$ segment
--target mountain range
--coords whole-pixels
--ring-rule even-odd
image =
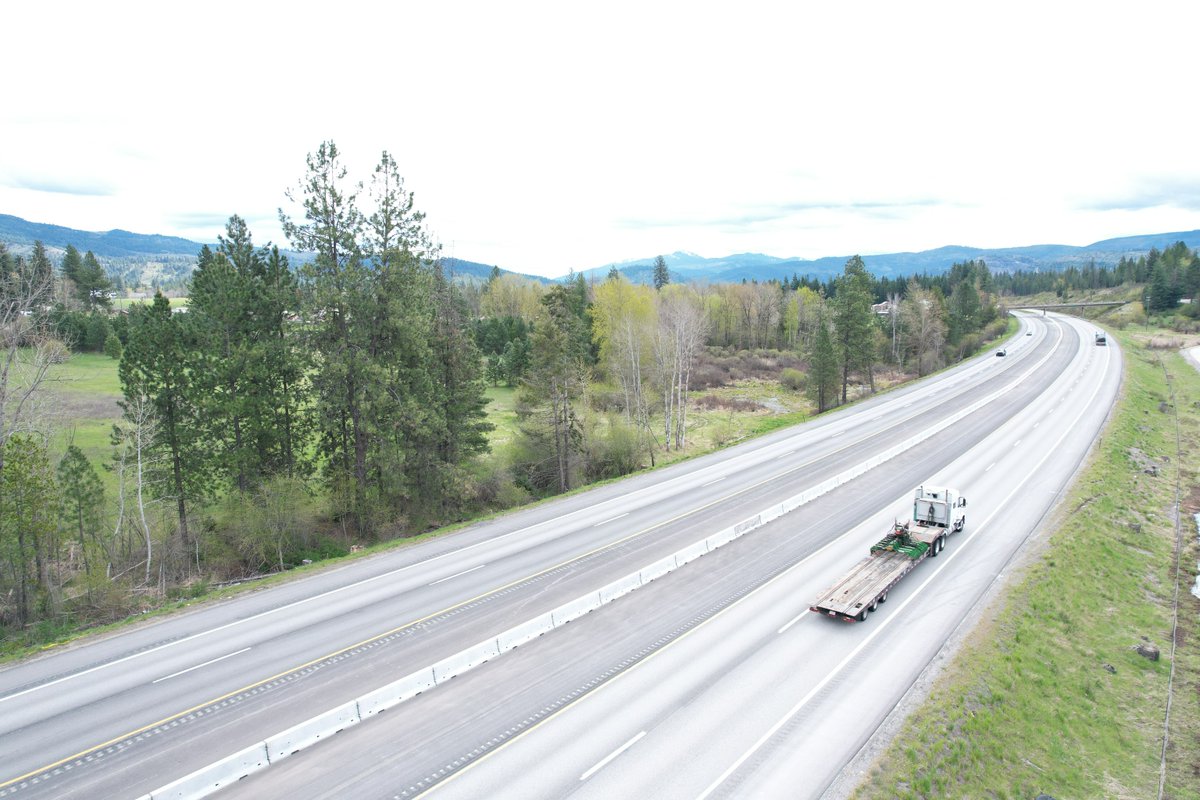
[[[1138,257],[1153,248],[1162,250],[1180,241],[1194,249],[1200,246],[1200,230],[1107,239],[1084,246],[1048,244],[1009,248],[980,248],[965,246],[947,246],[925,251],[867,255],[861,256],[869,272],[879,277],[897,277],[918,274],[940,274],[948,271],[954,263],[984,259],[992,272],[1051,271],[1094,262],[1099,266],[1113,266],[1123,257]],[[825,278],[840,274],[850,255],[825,257],[817,259],[781,258],[753,253],[736,254],[718,258],[707,258],[685,251],[663,255],[673,279],[680,282],[699,281],[714,283],[756,280],[788,279],[795,275]],[[654,257],[628,261],[584,271],[585,278],[600,280],[614,267],[633,282],[648,283],[652,281]]]
[[[980,248],[965,246],[947,246],[927,251],[862,255],[868,271],[879,277],[896,277],[915,274],[940,274],[956,263],[983,258],[993,272],[1056,270],[1093,261],[1098,265],[1115,265],[1121,257],[1137,257],[1153,248],[1164,249],[1182,240],[1190,249],[1200,247],[1200,230],[1112,238],[1084,246],[1049,244],[1010,248]],[[54,252],[71,244],[81,251],[91,250],[98,258],[122,261],[194,258],[203,245],[180,237],[140,234],[122,230],[88,232],[50,224],[30,222],[12,215],[0,214],[0,241],[22,252],[39,240]],[[742,253],[709,259],[685,250],[663,255],[673,279],[678,282],[698,281],[711,283],[756,280],[788,279],[795,275],[825,278],[841,273],[849,255],[814,259],[784,258],[755,253]],[[614,267],[633,282],[651,283],[655,256],[582,270],[585,279],[602,281]],[[492,273],[493,266],[457,258],[446,258],[443,263],[452,274],[484,280]],[[501,269],[546,283],[554,280]],[[289,253],[293,262],[304,261],[307,255]]]

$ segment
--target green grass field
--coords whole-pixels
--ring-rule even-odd
[[[509,387],[489,387],[486,391],[486,396],[488,400],[487,411],[487,420],[496,427],[489,435],[489,443],[494,451],[512,442],[518,434],[517,418],[514,410],[517,390]]]
[[[114,310],[126,310],[132,306],[137,305],[151,303],[153,300],[153,294],[146,298],[115,298],[109,303]],[[168,298],[171,307],[179,307],[188,305],[190,299],[186,297],[177,297],[175,298]]]
[[[56,458],[65,451],[69,443],[75,444],[88,456],[104,484],[107,492],[115,491],[115,483],[108,472],[101,469],[101,465],[109,462],[111,456],[110,435],[112,425],[120,418],[121,412],[118,403],[122,398],[117,371],[118,361],[101,354],[74,354],[66,362],[53,365],[47,375],[45,387],[50,396],[49,406],[54,419],[56,432],[51,442],[52,453]]]
[[[1200,375],[1173,350],[1151,350],[1143,344],[1149,337],[1132,329],[1118,337],[1126,351],[1127,374],[1119,409],[1087,467],[1057,514],[1044,550],[1007,593],[992,622],[978,630],[938,681],[932,697],[907,720],[896,742],[871,769],[855,798],[1033,798],[1042,792],[1057,798],[1157,798],[1171,657],[1175,533],[1174,510],[1176,479],[1188,493],[1200,470]],[[1165,798],[1200,798],[1200,642],[1197,638],[1200,602],[1188,592],[1197,558],[1196,536],[1187,516],[1179,614]],[[1134,651],[1143,642],[1159,647],[1163,657],[1153,662]],[[1159,475],[1149,475],[1138,450],[1158,463]],[[1179,413],[1182,442],[1176,449],[1174,411]]]

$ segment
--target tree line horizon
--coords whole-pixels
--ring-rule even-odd
[[[486,282],[453,282],[392,157],[385,151],[367,183],[351,183],[334,142],[323,142],[306,160],[305,175],[287,194],[300,211],[279,216],[290,245],[316,257],[294,269],[277,245],[257,246],[245,221],[233,214],[215,247],[202,247],[189,287],[187,313],[174,313],[164,295],[115,315],[108,306],[109,287],[95,257],[70,248],[57,270],[38,242],[28,260],[0,249],[0,631],[20,631],[36,623],[85,622],[119,617],[149,600],[210,582],[276,571],[364,544],[400,537],[629,473],[688,450],[691,382],[714,350],[768,350],[790,353],[804,367],[780,378],[821,413],[874,390],[880,369],[919,377],[972,354],[1005,330],[1005,293],[1074,292],[1144,282],[1148,309],[1168,309],[1200,282],[1195,254],[1182,245],[1118,264],[1050,274],[992,274],[981,260],[955,264],[946,275],[875,279],[856,255],[836,278],[698,285],[674,283],[660,255],[651,284],[632,284],[615,269],[601,282],[576,276],[550,286],[497,270]],[[73,350],[105,352],[118,361],[122,417],[112,429],[107,481],[76,445],[52,453],[46,373]],[[513,386],[518,423],[514,442],[494,451],[486,412],[488,384]]]

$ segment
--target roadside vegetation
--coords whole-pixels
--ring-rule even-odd
[[[1086,468],[1043,532],[1020,577],[1014,580],[936,683],[936,692],[905,721],[894,742],[871,768],[854,798],[1033,798],[1042,793],[1058,798],[1200,798],[1200,600],[1192,594],[1199,549],[1192,515],[1200,509],[1200,376],[1178,353],[1181,346],[1200,344],[1200,337],[1177,332],[1192,325],[1190,315],[1157,315],[1152,328],[1134,321],[1146,316],[1140,303],[1097,320],[1117,333],[1125,353],[1127,370],[1121,399]],[[1170,714],[1167,747],[1162,748],[1169,700]],[[1182,502],[1181,519],[1176,519],[1177,488]]]
[[[1055,292],[1042,275],[993,275],[981,261],[956,264],[947,274],[876,279],[855,256],[837,277],[697,286],[675,283],[661,258],[652,285],[634,285],[615,270],[600,282],[574,276],[552,286],[498,271],[484,282],[453,281],[386,152],[367,188],[349,183],[332,142],[310,156],[284,228],[293,247],[316,256],[294,268],[276,245],[257,246],[245,222],[235,215],[215,248],[202,248],[183,303],[157,295],[149,302],[114,308],[113,288],[130,278],[104,274],[94,257],[69,250],[57,266],[39,244],[28,258],[0,250],[0,353],[14,368],[0,374],[0,652],[15,652],[94,625],[143,614],[179,598],[203,597],[217,587],[396,542],[739,442],[946,367],[1011,331],[1004,298],[1018,284]],[[1080,281],[1110,288],[1154,274],[1145,258],[1108,269],[1068,272],[1060,290],[1075,291]],[[1184,249],[1167,258],[1183,281],[1196,258]]]

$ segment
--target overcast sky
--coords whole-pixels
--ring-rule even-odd
[[[258,243],[284,243],[276,213],[304,172],[305,156],[327,138],[337,142],[355,179],[366,181],[382,150],[391,152],[446,255],[549,276],[682,249],[713,257],[744,251],[799,258],[921,250],[951,244],[1000,247],[1045,243],[1084,244],[1109,237],[1200,228],[1200,2],[819,2],[739,3],[303,2],[258,2],[136,3],[8,3],[1,36],[0,213],[87,230],[123,229],[213,241],[234,212],[247,219]]]

